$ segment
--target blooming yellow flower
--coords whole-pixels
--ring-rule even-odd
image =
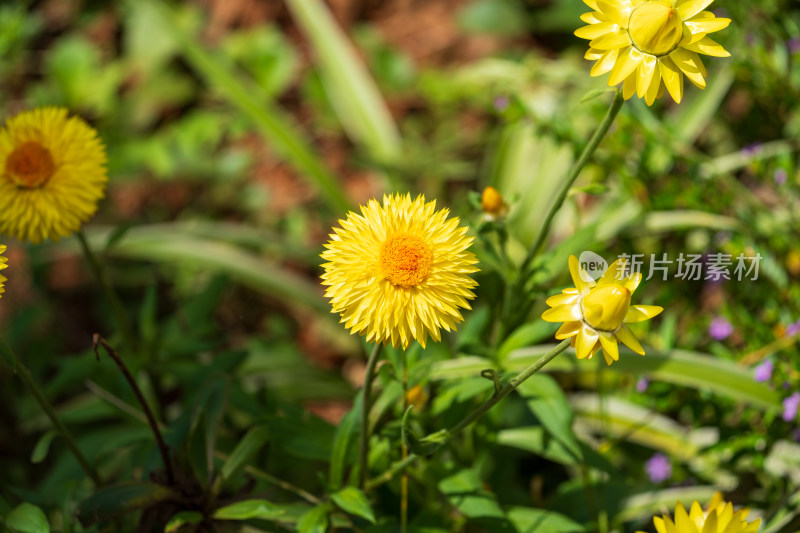
[[[107,181],[105,149],[95,130],[77,117],[68,117],[66,109],[50,107],[24,112],[9,119],[0,131],[0,232],[18,239],[38,243],[46,239],[58,240],[73,233],[96,212],[98,202],[104,195],[104,188]]]
[[[341,322],[353,333],[364,334],[369,342],[382,342],[405,348],[415,339],[425,348],[428,333],[438,342],[441,328],[449,331],[463,320],[459,308],[471,309],[466,299],[475,298],[472,290],[478,284],[468,275],[477,271],[475,255],[467,250],[474,239],[466,235],[467,227],[459,227],[459,218],[448,218],[449,209],[435,210],[435,201],[426,203],[423,195],[412,200],[411,195],[383,196],[383,207],[374,199],[361,208],[361,215],[350,212],[346,220],[339,220],[341,228],[335,228],[321,257],[327,261],[323,266],[322,283],[328,286],[325,295],[331,299],[332,313],[341,313]]]
[[[592,358],[601,347],[608,366],[619,359],[618,340],[635,352],[644,355],[644,349],[625,324],[643,321],[658,315],[664,309],[658,306],[642,305],[631,306],[631,297],[641,281],[641,273],[632,273],[625,277],[621,276],[625,268],[625,259],[620,259],[610,265],[601,279],[597,283],[581,268],[575,255],[569,257],[569,268],[575,287],[563,290],[561,294],[550,297],[546,302],[551,308],[543,313],[542,318],[550,322],[564,322],[555,335],[557,339],[571,338],[578,358]]]
[[[4,276],[0,275],[0,295],[5,292],[4,287],[4,282],[8,280]],[[7,258],[0,256],[0,270],[7,268]],[[4,253],[7,247],[4,245],[0,245],[0,254]]]
[[[735,512],[732,504],[723,500],[721,495],[718,491],[713,496],[704,513],[697,501],[693,502],[688,513],[681,503],[677,503],[674,522],[668,515],[653,518],[657,533],[754,533],[759,529],[761,518],[748,523],[745,519],[749,513],[749,509],[741,509]]]
[[[575,31],[576,36],[590,40],[590,47],[584,58],[597,61],[590,72],[593,77],[610,72],[608,86],[623,85],[623,96],[627,100],[635,93],[650,105],[667,90],[676,102],[682,101],[684,86],[683,75],[701,89],[705,89],[707,72],[698,53],[718,57],[728,57],[730,53],[706,35],[726,28],[732,20],[718,17],[705,10],[714,0],[583,0],[594,12],[583,14],[580,18],[589,25]]]

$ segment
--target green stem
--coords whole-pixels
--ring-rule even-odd
[[[82,229],[76,232],[84,254],[97,281],[102,287],[111,306],[117,325],[121,332],[129,350],[135,351],[137,346],[136,339],[133,329],[125,313],[124,308],[112,286],[102,263],[91,249]]]
[[[489,411],[493,407],[548,363],[570,346],[570,339],[563,341],[520,373],[468,416],[447,432],[440,443],[444,444],[459,434]],[[366,489],[372,489],[392,479],[396,474],[412,464],[420,457],[415,454],[410,454],[404,459],[393,464],[386,472],[366,483]]]
[[[58,416],[55,410],[35,381],[27,367],[23,364],[12,350],[0,339],[0,352],[11,365],[13,370],[18,374],[49,418],[53,425],[65,440],[69,448],[85,472],[92,480],[97,487],[102,486],[102,481],[99,475],[95,469],[89,462],[78,447],[74,439],[62,421]]]
[[[615,96],[604,118],[592,136],[577,160],[571,168],[557,198],[551,207],[541,227],[534,243],[529,249],[520,269],[522,284],[527,278],[526,273],[548,234],[550,226],[555,215],[564,203],[568,193],[581,171],[595,151],[606,134],[625,101],[620,90]]]
[[[362,396],[361,426],[360,431],[359,449],[360,481],[359,486],[363,489],[366,485],[368,466],[369,438],[369,415],[371,404],[371,396],[372,382],[374,379],[377,362],[383,347],[383,343],[376,343],[368,359],[366,367]]]

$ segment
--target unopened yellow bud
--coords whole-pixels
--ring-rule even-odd
[[[497,216],[502,216],[505,212],[507,207],[503,198],[499,191],[493,187],[489,186],[483,190],[481,201],[481,206],[484,212],[490,215]]]
[[[588,292],[582,299],[582,308],[584,320],[591,326],[598,330],[615,331],[623,322],[629,309],[631,300],[631,292],[623,286],[614,284],[597,287]]]
[[[406,393],[406,401],[408,405],[418,406],[422,406],[427,402],[428,396],[424,388],[420,385],[416,385],[409,389]]]
[[[683,22],[676,8],[667,0],[652,0],[639,6],[630,16],[628,32],[635,46],[642,52],[658,56],[662,56],[667,54],[677,47],[683,36]]]

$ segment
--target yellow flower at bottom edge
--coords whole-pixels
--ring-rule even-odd
[[[23,112],[7,120],[0,132],[0,232],[20,240],[38,243],[46,239],[58,240],[75,232],[96,212],[98,202],[103,196],[107,180],[105,149],[95,130],[78,117],[68,117],[66,109],[49,107]]]
[[[326,260],[322,282],[327,287],[325,295],[330,298],[333,313],[341,313],[341,322],[353,333],[365,335],[367,341],[387,343],[406,349],[415,338],[424,348],[429,333],[438,343],[441,328],[451,331],[463,320],[459,308],[470,309],[467,300],[475,297],[472,289],[478,284],[468,275],[477,271],[475,254],[468,251],[473,239],[466,235],[467,227],[459,227],[459,218],[448,218],[449,209],[435,210],[435,201],[426,203],[422,194],[412,201],[410,194],[383,196],[383,207],[374,199],[361,208],[361,215],[350,212],[346,220],[339,220],[341,228],[335,228],[321,257]]]
[[[749,523],[745,520],[749,513],[749,509],[741,509],[735,512],[732,504],[723,500],[721,495],[718,491],[713,496],[704,513],[697,501],[693,502],[688,513],[681,503],[677,503],[674,521],[667,515],[653,517],[654,524],[658,533],[756,533],[760,525],[761,518]]]
[[[7,268],[7,258],[1,256],[5,251],[7,247],[4,245],[0,245],[0,270]],[[0,275],[0,295],[5,292],[4,286],[4,282],[8,280],[4,276]]]
[[[707,36],[730,25],[731,19],[716,17],[712,12],[704,11],[714,0],[583,0],[594,12],[582,14],[581,19],[589,25],[575,31],[576,36],[590,41],[585,58],[596,61],[590,73],[593,77],[609,73],[608,86],[615,86],[621,83],[625,100],[636,94],[650,105],[667,90],[676,102],[682,101],[684,86],[684,74],[695,86],[705,89],[707,72],[699,54],[721,57],[731,56],[723,47]]]
[[[641,273],[633,273],[625,277],[620,276],[625,268],[625,260],[621,259],[610,265],[601,279],[595,283],[580,266],[575,255],[569,257],[569,270],[576,287],[563,290],[561,294],[550,297],[546,302],[551,308],[543,313],[542,319],[549,322],[564,322],[555,335],[557,339],[571,338],[578,359],[591,358],[602,348],[604,357],[608,365],[619,359],[618,340],[635,352],[644,355],[644,349],[626,325],[650,319],[663,311],[663,307],[646,305],[631,305],[631,297],[641,281]]]

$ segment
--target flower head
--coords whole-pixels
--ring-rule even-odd
[[[721,494],[717,492],[713,496],[704,513],[698,501],[693,502],[688,513],[681,503],[677,503],[674,517],[674,521],[666,514],[661,517],[656,516],[653,519],[656,530],[661,533],[755,533],[759,529],[761,518],[747,523],[746,518],[749,513],[749,509],[741,509],[734,512],[732,503],[723,501]]]
[[[645,469],[650,480],[654,483],[660,483],[671,478],[672,474],[672,467],[671,462],[668,457],[660,453],[655,453],[645,464]]]
[[[481,205],[482,209],[488,218],[494,219],[503,217],[508,212],[508,204],[507,204],[499,191],[493,187],[489,186],[483,190],[481,197]]]
[[[406,349],[415,338],[424,348],[429,333],[436,341],[440,341],[440,328],[450,331],[463,320],[459,308],[471,309],[467,300],[474,298],[473,288],[478,284],[468,275],[477,271],[475,254],[468,251],[473,239],[466,235],[467,227],[459,227],[459,218],[448,218],[449,209],[435,210],[435,201],[426,203],[422,195],[412,200],[411,195],[384,196],[382,207],[375,199],[361,207],[361,215],[350,212],[346,220],[339,220],[341,228],[335,228],[321,257],[327,261],[323,266],[322,283],[328,286],[325,295],[331,299],[332,312],[341,314],[341,320],[352,333],[365,334],[367,341],[388,343]]]
[[[73,233],[96,212],[98,202],[103,196],[107,180],[105,149],[95,130],[77,117],[68,117],[64,108],[42,108],[21,113],[9,119],[0,131],[0,232],[24,241],[38,243],[46,239],[58,240]]]
[[[719,57],[729,57],[729,53],[707,35],[725,28],[732,21],[727,18],[719,18],[705,10],[714,0],[583,0],[594,12],[582,14],[581,19],[588,24],[574,32],[576,36],[590,40],[590,47],[585,57],[596,62],[591,71],[592,77],[610,73],[608,84],[614,86],[622,83],[624,99],[629,99],[635,93],[650,105],[667,90],[676,102],[681,102],[683,94],[683,75],[701,89],[705,89],[707,72],[698,53]]]
[[[757,366],[754,370],[754,380],[758,382],[766,382],[771,380],[774,367],[772,360],[767,359]]]
[[[7,268],[7,258],[0,255],[0,270]],[[0,275],[0,295],[5,292],[4,287],[4,283],[7,279],[4,276]],[[3,254],[7,247],[4,245],[0,245],[0,254]]]
[[[570,256],[569,267],[575,287],[563,290],[562,294],[550,297],[546,302],[551,308],[543,313],[542,318],[550,322],[564,322],[555,335],[557,339],[571,338],[578,358],[591,358],[601,347],[608,365],[619,359],[618,340],[636,352],[644,356],[644,350],[626,324],[643,321],[658,315],[664,308],[646,305],[631,305],[631,297],[641,281],[641,273],[633,273],[625,277],[619,275],[625,270],[625,259],[619,259],[609,266],[602,278],[596,282],[581,268],[575,256]]]
[[[800,393],[794,392],[793,394],[783,400],[783,411],[782,416],[783,420],[789,422],[795,419],[797,415],[800,404]]]
[[[734,329],[730,322],[724,317],[715,317],[711,322],[708,330],[711,337],[716,340],[720,341],[725,339],[731,335],[734,331]]]

